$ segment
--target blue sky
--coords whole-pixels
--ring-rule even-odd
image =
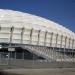
[[[0,9],[9,9],[16,10],[29,13],[34,14],[38,16],[40,16],[48,19],[58,23],[66,27],[75,32],[75,0],[0,0]]]

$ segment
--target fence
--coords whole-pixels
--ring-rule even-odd
[[[7,68],[36,68],[34,69],[39,68],[69,68],[67,67],[71,68],[75,67],[75,61],[73,58],[70,62],[70,60],[68,61],[64,61],[58,62],[50,60],[52,61],[49,61],[44,59],[44,58],[36,56],[37,55],[31,54],[33,55],[25,54],[23,56],[23,53],[19,53],[13,52],[15,53],[5,52],[0,52],[0,64],[1,66],[5,66],[6,67],[7,65]]]

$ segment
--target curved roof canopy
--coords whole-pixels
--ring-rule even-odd
[[[62,34],[66,36],[68,36],[74,38],[75,37],[75,33],[74,33],[68,29],[62,26],[63,25],[59,25],[59,24],[54,22],[41,17],[26,13],[22,12],[16,11],[5,9],[0,9],[0,26],[5,27],[12,27],[10,26],[19,27],[24,27],[32,29],[30,28],[32,28],[44,31],[54,32],[55,33]]]

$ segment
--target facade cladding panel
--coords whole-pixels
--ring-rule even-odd
[[[17,11],[9,10],[0,9],[0,43],[12,43],[21,44],[36,45],[50,47],[55,48],[59,48],[64,49],[64,53],[65,51],[65,49],[75,49],[75,33],[64,27],[63,26],[49,20],[33,15],[30,14]],[[43,51],[45,51],[41,49],[41,48],[39,49]],[[58,53],[55,54],[58,55]]]

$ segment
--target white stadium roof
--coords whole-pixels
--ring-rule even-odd
[[[0,9],[0,26],[3,27],[13,27],[11,26],[18,27],[24,27],[32,29],[30,28],[32,28],[40,30],[41,29],[43,31],[47,31],[56,33],[66,35],[64,36],[68,36],[74,38],[75,37],[75,33],[74,33],[68,29],[59,24],[54,22],[41,17],[26,13],[22,12],[16,11],[5,9]]]

